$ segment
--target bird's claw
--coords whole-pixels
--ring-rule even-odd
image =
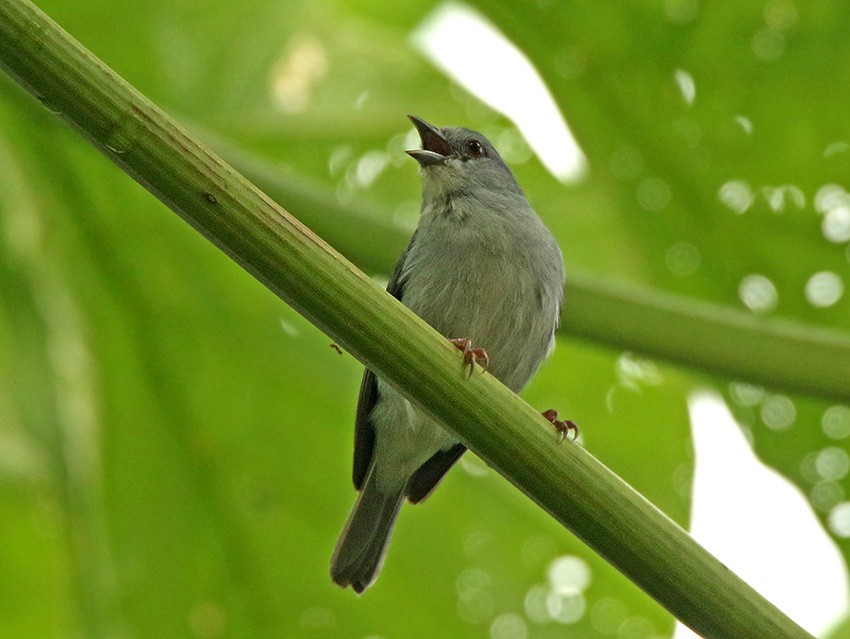
[[[466,338],[457,338],[448,340],[463,352],[465,364],[469,366],[468,379],[471,378],[476,363],[480,364],[485,371],[489,365],[489,357],[485,349],[472,347],[472,343],[470,339]]]
[[[579,433],[579,429],[576,423],[571,420],[558,420],[558,411],[554,409],[550,409],[543,412],[542,416],[551,422],[560,436],[559,443],[564,441],[571,431],[574,435],[571,441],[575,441]]]

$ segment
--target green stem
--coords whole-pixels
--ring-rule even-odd
[[[638,351],[726,377],[765,385],[769,387],[843,401],[850,401],[850,338],[846,333],[782,319],[762,317],[734,309],[692,299],[618,284],[578,275],[566,292],[568,309],[563,318],[563,328],[568,333],[616,347]]]
[[[80,45],[27,0],[0,0],[0,66],[126,171],[274,292],[435,417],[444,421],[463,442],[690,627],[706,638],[801,638],[810,636],[713,557],[675,524],[577,444],[557,444],[558,436],[540,414],[488,375],[477,374],[467,381],[460,352],[220,159],[189,137],[179,126]]]

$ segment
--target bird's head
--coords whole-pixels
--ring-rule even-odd
[[[489,140],[482,134],[465,128],[453,127],[438,128],[411,114],[409,117],[417,129],[422,143],[422,149],[405,151],[419,162],[426,192],[432,190],[444,193],[468,192],[473,193],[482,189],[490,193],[523,194],[512,173]]]

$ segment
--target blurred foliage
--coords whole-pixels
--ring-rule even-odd
[[[331,549],[353,499],[350,481],[351,429],[361,366],[329,348],[329,340],[259,285],[3,76],[0,85],[0,532],[0,636],[265,637],[488,636],[526,621],[530,638],[611,636],[626,621],[637,637],[668,636],[674,624],[668,614],[470,455],[425,505],[403,511],[383,576],[361,600],[333,587],[326,572]],[[848,331],[850,294],[825,307],[811,303],[804,290],[813,274],[827,270],[846,282],[850,273],[850,237],[841,236],[843,194],[850,165],[848,6],[839,1],[698,4],[697,0],[634,0],[626,3],[477,1],[472,3],[527,54],[548,85],[589,160],[589,174],[568,186],[552,178],[529,152],[512,160],[519,181],[564,248],[566,267],[740,307],[744,277],[761,274],[775,286],[775,301],[762,311]],[[41,8],[161,107],[278,166],[281,176],[407,228],[415,223],[420,188],[414,165],[401,152],[412,138],[404,114],[412,111],[438,124],[466,124],[496,139],[515,136],[511,125],[436,71],[410,43],[410,33],[438,3],[117,0],[74,3],[44,0]],[[822,451],[847,450],[846,409],[757,389],[564,339],[524,396],[541,409],[554,406],[583,425],[584,445],[683,526],[688,520],[692,464],[685,398],[697,383],[724,390],[760,456],[809,495],[822,521],[850,492],[848,473],[825,476]],[[592,577],[583,597],[555,601],[568,625],[544,620],[549,563],[565,554],[586,561]],[[336,232],[368,245],[376,239],[351,219],[339,217]],[[357,171],[364,157],[380,158],[381,169],[367,180]],[[847,558],[850,540],[835,538]]]

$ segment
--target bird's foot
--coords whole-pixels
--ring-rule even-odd
[[[467,338],[457,338],[448,340],[463,352],[465,364],[469,366],[468,378],[470,378],[474,369],[476,363],[480,363],[482,367],[486,370],[489,364],[489,357],[485,349],[472,347],[472,341]]]
[[[573,442],[578,437],[579,429],[575,422],[571,420],[558,420],[558,412],[554,409],[550,409],[543,412],[542,416],[551,422],[560,436],[559,443],[564,441],[568,434],[572,432],[574,434],[572,440]]]

